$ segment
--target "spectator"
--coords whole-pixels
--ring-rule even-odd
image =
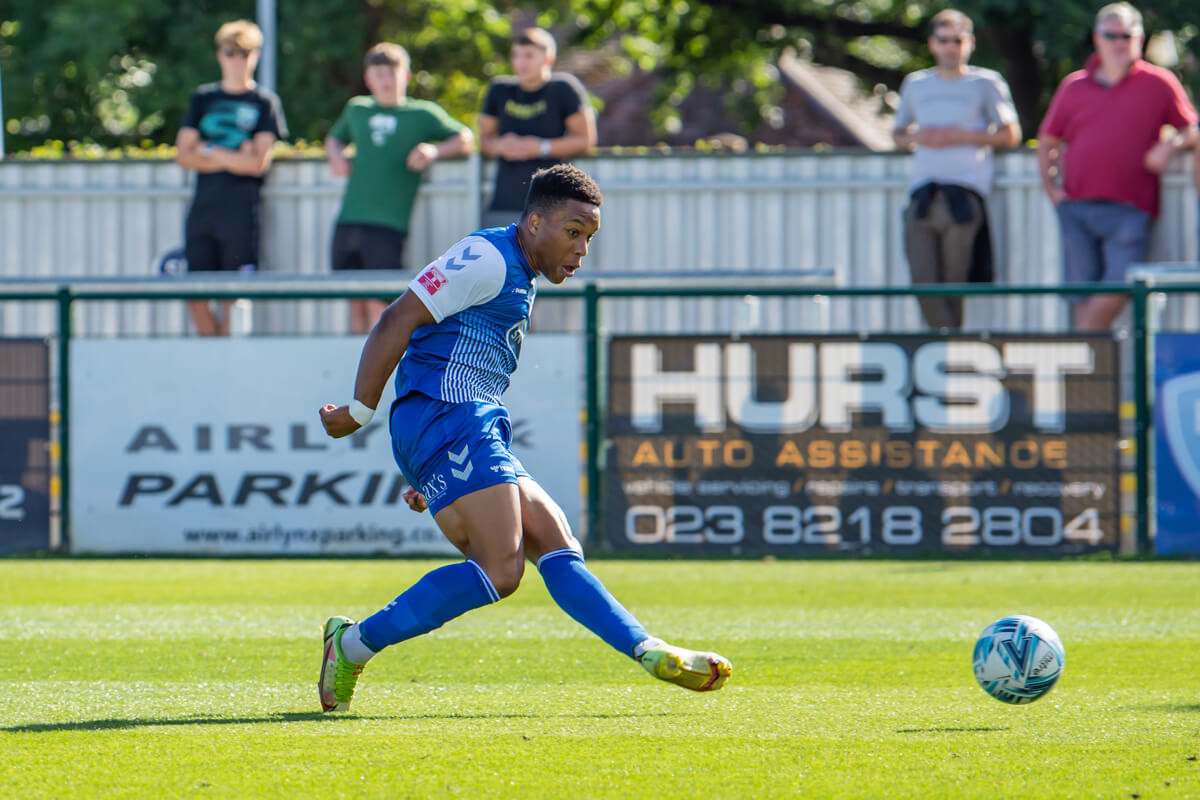
[[[423,171],[437,159],[468,154],[475,146],[472,132],[435,103],[406,97],[406,88],[410,75],[410,55],[399,45],[384,42],[371,48],[364,59],[364,80],[371,96],[352,97],[324,140],[332,173],[341,176],[349,176],[332,242],[332,266],[334,270],[403,269],[403,257],[412,210]],[[360,334],[371,331],[386,305],[381,299],[350,300],[351,331]],[[352,142],[356,150],[353,164],[346,158],[345,147]]]
[[[967,65],[974,46],[973,22],[959,10],[945,9],[933,17],[928,45],[938,65],[906,76],[901,88],[901,102],[895,122],[894,139],[900,149],[915,149],[910,203],[904,214],[905,246],[913,284],[962,283],[972,280],[991,281],[992,259],[986,201],[993,183],[993,147],[1013,147],[1020,141],[1021,131],[1006,81],[994,71]],[[963,298],[959,296],[923,296],[918,299],[924,319],[931,328],[960,328],[963,323]]]
[[[185,226],[185,252],[189,271],[255,271],[258,261],[260,192],[264,176],[270,167],[274,142],[288,133],[279,97],[256,84],[253,77],[264,37],[256,24],[241,19],[220,26],[215,37],[222,81],[200,86],[193,94],[176,139],[177,165],[197,172],[194,197]],[[199,335],[229,335],[231,299],[223,302],[219,319],[207,300],[188,302],[192,317]]]
[[[512,46],[511,61],[514,75],[494,78],[489,84],[479,118],[480,148],[485,155],[499,159],[491,205],[482,220],[484,228],[508,225],[516,221],[524,207],[531,176],[536,171],[585,153],[596,144],[596,123],[586,90],[572,74],[551,72],[556,56],[556,45],[551,33],[539,28],[527,28],[518,35]]]
[[[1147,63],[1141,59],[1144,34],[1141,14],[1125,1],[1104,6],[1096,15],[1093,33],[1095,51],[1082,69],[1067,76],[1057,89],[1039,133],[1038,161],[1043,187],[1057,209],[1062,234],[1064,282],[1105,281],[1123,283],[1128,264],[1146,259],[1151,222],[1158,214],[1160,199],[1159,174],[1176,151],[1188,146],[1195,140],[1197,115],[1178,80],[1170,71]],[[1126,301],[1125,295],[1096,295],[1074,300],[1073,322],[1082,331],[1106,329],[1120,313]],[[1161,138],[1164,125],[1177,129],[1170,138]]]

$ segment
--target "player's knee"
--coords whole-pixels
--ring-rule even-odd
[[[524,562],[521,558],[506,563],[497,569],[488,570],[488,575],[492,582],[494,587],[501,598],[509,596],[516,591],[520,584],[524,570]]]

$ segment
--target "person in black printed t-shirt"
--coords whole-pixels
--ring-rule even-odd
[[[271,162],[274,142],[288,133],[279,97],[256,84],[253,78],[263,40],[259,27],[250,21],[240,20],[221,25],[215,37],[222,81],[200,86],[193,94],[176,139],[176,163],[186,169],[196,170],[195,193],[185,226],[185,252],[189,271],[254,271],[258,261],[260,189]],[[199,335],[228,335],[231,300],[224,301],[219,319],[207,300],[189,301],[192,318]]]
[[[516,37],[510,54],[514,75],[494,78],[489,84],[479,118],[480,148],[484,154],[499,160],[491,203],[482,220],[483,227],[497,227],[516,222],[524,207],[531,176],[536,171],[585,153],[596,145],[596,123],[586,90],[574,75],[550,71],[556,57],[556,44],[552,34],[540,28],[527,28]]]

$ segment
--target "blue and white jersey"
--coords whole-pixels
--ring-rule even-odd
[[[517,364],[535,297],[535,277],[516,240],[516,224],[503,228],[482,229],[464,238],[420,272],[408,287],[428,309],[437,323],[417,328],[399,365],[396,380],[397,399],[414,390],[447,402],[481,401],[499,404]]]

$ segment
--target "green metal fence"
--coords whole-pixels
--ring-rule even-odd
[[[539,286],[540,296],[582,300],[585,347],[586,390],[585,427],[586,454],[586,517],[589,536],[602,530],[601,482],[604,469],[603,424],[606,332],[601,327],[604,300],[620,298],[693,298],[784,297],[866,298],[877,297],[1125,294],[1131,299],[1132,318],[1136,461],[1136,542],[1138,553],[1148,552],[1150,493],[1151,384],[1148,305],[1151,294],[1200,293],[1200,284],[1159,279],[1140,273],[1127,285],[1090,283],[1057,286],[976,284],[891,287],[839,287],[828,285],[832,273],[819,272],[797,275],[693,277],[684,284],[673,278],[595,278],[574,280],[571,286]],[[80,279],[0,280],[0,301],[57,303],[57,354],[58,365],[60,522],[64,545],[70,536],[70,343],[73,337],[73,311],[80,302],[98,301],[222,299],[295,300],[331,300],[357,298],[393,298],[407,286],[410,274],[379,272],[369,278],[349,281],[341,277],[231,276],[219,279],[199,275],[163,280]],[[798,330],[791,333],[825,333]]]

